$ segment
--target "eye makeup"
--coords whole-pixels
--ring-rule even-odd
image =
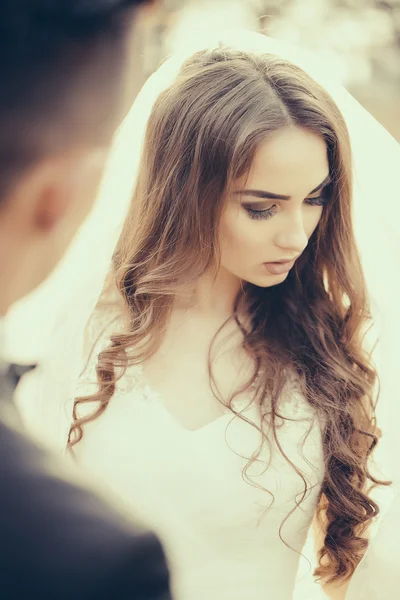
[[[243,208],[246,210],[251,219],[258,220],[266,220],[270,218],[275,214],[277,206],[273,205],[265,209],[255,208],[256,204],[250,205],[252,204],[242,203]],[[329,197],[326,195],[322,195],[312,198],[307,198],[305,201],[306,204],[310,206],[321,206],[323,207],[327,205],[329,201]]]
[[[241,205],[247,212],[250,218],[256,220],[265,220],[271,218],[276,212],[277,208],[276,204],[265,208],[262,208],[263,202],[247,202],[242,200]],[[320,192],[319,196],[305,198],[305,203],[310,206],[324,207],[329,203],[331,187],[330,189],[331,180],[329,174],[315,189],[310,192],[310,195],[315,193]],[[292,197],[259,190],[244,190],[235,192],[233,193],[248,197],[251,196],[265,200],[267,199],[276,200],[290,201]]]

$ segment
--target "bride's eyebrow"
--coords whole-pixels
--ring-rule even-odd
[[[242,190],[234,191],[234,195],[245,195],[259,198],[264,199],[287,200],[291,200],[291,196],[277,194],[263,190],[251,189]],[[328,185],[331,181],[330,175],[326,175],[328,176],[315,188],[309,193],[309,195],[313,194],[319,191],[324,187]]]

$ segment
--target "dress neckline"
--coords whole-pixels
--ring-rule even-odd
[[[196,428],[189,428],[180,422],[168,409],[162,395],[152,387],[144,374],[142,365],[136,365],[138,378],[140,382],[140,386],[145,399],[160,406],[167,417],[174,425],[178,429],[186,435],[197,436],[225,422],[230,417],[232,420],[237,418],[236,414],[227,408],[220,415]],[[240,412],[248,411],[246,410],[251,407],[249,404],[248,406]]]

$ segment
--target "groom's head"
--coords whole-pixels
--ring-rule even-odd
[[[140,0],[13,0],[0,3],[0,312],[5,312],[11,303],[38,285],[49,273],[61,257],[78,227],[88,213],[96,194],[112,136],[132,101],[141,78],[137,34]]]

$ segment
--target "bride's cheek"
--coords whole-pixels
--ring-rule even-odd
[[[245,253],[255,249],[262,243],[262,238],[259,231],[255,230],[254,225],[250,219],[238,219],[238,220],[234,229],[232,232],[234,240],[235,245],[238,251]]]

